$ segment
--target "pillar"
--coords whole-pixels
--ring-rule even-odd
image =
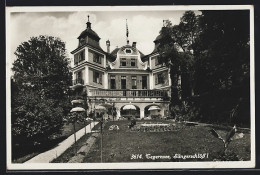
[[[117,115],[117,121],[121,116],[120,111],[120,107],[119,109],[116,109]]]
[[[140,117],[141,119],[145,117],[144,111],[144,107],[142,106],[140,106]]]

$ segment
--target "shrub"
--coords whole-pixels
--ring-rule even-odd
[[[16,105],[17,106],[13,106],[12,113],[12,131],[13,139],[14,143],[22,144],[24,143],[28,144],[28,142],[34,144],[41,143],[47,140],[54,134],[59,133],[61,128],[63,125],[62,119],[63,115],[63,109],[57,101],[40,97],[32,91],[22,91],[17,98]]]

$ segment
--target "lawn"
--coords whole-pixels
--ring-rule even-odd
[[[63,153],[58,157],[51,162],[52,163],[65,163],[69,161],[74,155],[75,157],[75,148],[78,151],[81,147],[82,146],[86,144],[86,142],[92,134],[91,133],[87,133],[87,134],[81,137],[77,142],[72,145]],[[100,123],[99,123],[95,125],[92,130],[96,130],[100,129]]]
[[[36,146],[30,146],[30,145],[22,147],[21,146],[17,146],[12,150],[13,158],[13,163],[22,163],[28,160],[41,153],[51,149],[64,140],[74,133],[73,126],[72,124],[64,124],[63,128],[61,130],[61,134],[56,138],[51,140],[47,143]],[[83,128],[85,124],[81,123],[76,123],[75,127],[77,131]],[[86,122],[86,126],[88,123],[90,122]],[[21,151],[22,150],[24,151]]]
[[[223,151],[223,143],[219,140],[209,133],[210,127],[208,126],[187,126],[181,125],[177,130],[161,132],[131,132],[128,126],[130,122],[128,121],[110,121],[104,126],[103,143],[103,162],[145,162],[166,161],[164,162],[173,161],[211,161],[216,160]],[[231,142],[228,149],[228,153],[237,155],[238,160],[250,160],[250,133],[244,133],[244,137],[240,139]],[[99,137],[85,158],[83,162],[101,162],[100,153],[101,138]],[[109,131],[108,128],[112,125],[119,125],[119,131]],[[184,159],[179,157],[182,155],[189,155],[194,157]],[[228,131],[222,130],[216,130],[222,134],[224,134]],[[165,123],[169,123],[171,121],[159,121]],[[145,121],[137,121],[141,123]],[[193,156],[197,154],[197,158]],[[205,158],[200,158],[199,156],[204,157]],[[150,121],[153,122],[159,122],[157,121]]]

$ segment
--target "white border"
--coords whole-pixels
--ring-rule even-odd
[[[6,64],[6,110],[7,114],[6,118],[7,154],[7,170],[45,170],[47,169],[52,170],[77,169],[174,169],[187,168],[191,169],[206,168],[251,168],[255,167],[255,92],[255,67],[254,62],[255,58],[254,51],[254,10],[253,5],[216,5],[212,6],[206,5],[195,5],[193,6],[92,6],[78,7],[74,6],[70,7],[61,6],[57,7],[6,7],[6,57],[7,55]],[[10,85],[11,66],[7,59],[11,57],[10,40],[7,38],[11,35],[10,30],[10,16],[12,12],[56,12],[87,11],[174,11],[182,10],[250,10],[250,97],[251,107],[250,105],[251,113],[251,160],[249,161],[227,162],[229,161],[221,162],[158,162],[141,163],[143,162],[135,163],[80,163],[76,164],[64,163],[47,163],[15,164],[11,162],[11,107]]]

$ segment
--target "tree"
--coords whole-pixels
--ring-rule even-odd
[[[15,54],[17,58],[13,64],[13,68],[14,74],[12,84],[12,102],[11,106],[12,110],[12,134],[16,139],[21,138],[20,141],[24,140],[29,140],[33,142],[42,142],[44,138],[48,138],[52,135],[58,133],[63,125],[62,118],[65,115],[69,112],[70,108],[68,108],[70,102],[68,100],[68,87],[71,81],[71,75],[69,71],[68,57],[66,56],[65,43],[58,38],[47,36],[40,36],[38,37],[31,37],[29,41],[23,43],[17,47]]]
[[[161,38],[159,42],[160,43],[158,48],[160,56],[166,66],[170,68],[170,76],[172,81],[171,94],[171,100],[170,109],[173,109],[173,105],[181,105],[181,96],[187,96],[186,94],[194,95],[194,65],[193,46],[194,42],[200,31],[198,24],[199,17],[195,15],[195,13],[191,11],[186,11],[182,17],[179,25],[172,26],[171,21],[165,21],[164,26],[160,32]],[[182,80],[186,80],[182,82],[190,82],[186,85],[190,86],[188,88],[188,92],[184,91],[184,86],[179,82]]]
[[[202,93],[209,90],[207,88],[216,89],[229,89],[233,86],[242,86],[249,77],[249,63],[250,59],[249,44],[249,11],[202,11],[202,13],[200,21],[200,25],[203,29],[196,41],[194,48],[194,53],[198,60],[197,69],[201,69],[199,70],[197,75],[198,77],[198,81],[205,79],[208,81],[206,82],[202,82],[198,83],[198,90]]]
[[[61,126],[62,128],[63,107],[56,105],[56,101],[52,99],[42,98],[32,90],[20,90],[17,94],[15,103],[12,107],[12,134],[15,139],[13,141],[19,144],[39,144],[51,138],[48,138],[55,133],[59,133]]]
[[[205,118],[206,115],[210,121],[226,122],[229,117],[229,113],[236,107],[237,116],[231,118],[238,118],[239,115],[245,117],[239,122],[244,123],[249,121],[245,116],[250,116],[249,106],[249,91],[250,69],[249,25],[249,11],[243,10],[238,11],[202,11],[202,14],[197,16],[191,11],[185,12],[178,25],[172,26],[171,22],[167,20],[161,31],[161,40],[158,48],[161,58],[166,66],[170,68],[170,73],[172,81],[171,110],[176,105],[181,105],[181,101],[177,94],[188,97],[192,97],[195,93],[198,98],[193,97],[191,103],[195,104],[198,109],[202,109],[201,117]],[[178,79],[179,75],[187,83],[178,88]],[[186,93],[191,89],[191,93]]]
[[[17,58],[13,64],[14,78],[19,87],[23,87],[28,86],[42,96],[53,99],[61,99],[66,97],[66,93],[69,86],[71,82],[71,75],[69,71],[69,60],[66,54],[65,43],[58,38],[50,36],[41,36],[37,37],[31,37],[29,41],[23,43],[17,47],[15,54]]]
[[[213,116],[210,120],[221,121],[226,121],[233,110],[239,103],[238,111],[231,124],[236,123],[249,125],[250,107],[250,57],[249,34],[249,11],[245,10],[231,11],[224,11],[203,11],[199,23],[200,27],[203,29],[195,41],[194,46],[194,55],[197,59],[196,64],[196,89],[201,96],[200,101],[204,116]]]

